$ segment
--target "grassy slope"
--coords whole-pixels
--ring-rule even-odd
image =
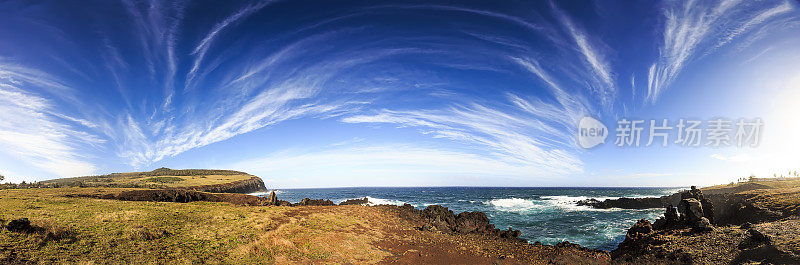
[[[759,205],[769,209],[775,210],[794,215],[800,214],[800,178],[787,178],[783,179],[777,178],[771,178],[769,179],[761,179],[757,181],[729,184],[718,185],[702,189],[704,194],[725,193],[736,193],[741,194],[749,198],[749,200]]]
[[[46,263],[84,263],[90,261],[105,263],[160,263],[171,262],[188,263],[204,261],[211,263],[259,263],[267,261],[298,261],[375,262],[382,259],[386,254],[368,244],[381,236],[379,230],[369,229],[369,233],[363,233],[375,223],[376,215],[367,213],[320,213],[300,215],[296,212],[302,208],[236,206],[225,203],[170,203],[134,202],[65,197],[63,195],[97,191],[103,188],[62,188],[54,189],[0,190],[0,218],[5,220],[26,217],[35,225],[73,235],[58,239],[46,239],[43,235],[14,233],[3,229],[0,233],[0,260],[15,255],[23,259]],[[349,207],[336,207],[346,211]]]
[[[747,182],[743,182],[731,184],[724,184],[703,188],[702,189],[704,193],[710,192],[714,192],[732,190],[739,190],[736,192],[759,189],[772,189],[793,188],[800,187],[800,178],[795,177],[793,178],[784,178],[786,179],[776,178],[760,179],[757,181]]]
[[[7,262],[13,257],[34,262],[53,264],[120,264],[158,264],[223,263],[227,264],[304,263],[362,264],[366,263],[489,264],[604,263],[608,263],[608,255],[604,253],[496,240],[476,235],[453,235],[415,230],[410,221],[400,218],[397,207],[336,206],[332,207],[297,207],[237,206],[226,203],[195,202],[189,203],[119,201],[66,196],[80,194],[117,192],[131,189],[109,188],[48,188],[32,189],[0,190],[0,219],[8,220],[26,217],[35,225],[64,236],[49,239],[42,234],[26,234],[0,230],[0,263]]]
[[[253,176],[243,172],[222,170],[175,170],[163,168],[148,172],[117,173],[105,175],[55,179],[40,182],[46,185],[55,185],[68,186],[77,182],[82,183],[87,186],[108,186],[112,185],[130,187],[162,187],[169,188],[198,186],[222,184],[253,178]]]

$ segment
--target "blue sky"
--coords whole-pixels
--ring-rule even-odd
[[[403,186],[658,186],[709,185],[755,174],[762,176],[798,169],[800,117],[800,9],[794,1],[228,1],[221,3],[193,1],[125,1],[3,1],[0,5],[0,139],[0,172],[10,181],[33,181],[61,177],[148,170],[163,166],[174,168],[225,168],[245,171],[262,177],[270,187]],[[617,147],[612,134],[605,145],[586,150],[576,144],[576,125],[583,116],[596,117],[613,131],[619,118],[650,120],[762,118],[764,126],[759,147]]]

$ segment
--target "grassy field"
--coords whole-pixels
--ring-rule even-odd
[[[398,207],[372,207],[356,205],[342,206],[238,206],[227,203],[197,202],[190,203],[122,201],[81,197],[74,195],[121,192],[135,189],[109,188],[41,188],[0,190],[0,223],[5,224],[14,219],[29,218],[39,231],[32,233],[14,232],[0,228],[0,264],[35,263],[54,264],[271,264],[299,263],[304,264],[370,264],[379,263],[424,264],[543,264],[608,263],[608,254],[600,252],[500,240],[479,235],[456,235],[417,230],[411,221],[402,218]]]
[[[760,178],[754,181],[741,182],[735,183],[718,185],[702,188],[704,193],[727,193],[732,192],[734,193],[759,189],[779,189],[796,188],[800,187],[800,177],[792,177],[788,178]]]
[[[161,168],[148,172],[116,173],[106,175],[56,179],[52,180],[42,181],[42,185],[58,187],[70,186],[75,187],[81,186],[96,187],[142,187],[173,188],[224,184],[237,181],[250,179],[255,176],[242,172],[222,170],[174,170],[165,168]]]
[[[338,212],[326,211],[303,212],[304,207],[251,207],[209,202],[177,203],[136,202],[64,197],[70,194],[105,192],[110,188],[60,188],[53,189],[0,190],[0,218],[4,223],[17,218],[29,218],[34,225],[45,228],[43,232],[30,234],[11,232],[5,229],[0,230],[0,261],[8,262],[14,258],[44,263],[88,264],[96,263],[159,264],[167,263],[188,264],[201,262],[246,264],[288,261],[322,261],[351,263],[376,262],[388,254],[369,245],[384,235],[372,226],[380,220],[374,211],[364,211],[365,207],[335,207]]]

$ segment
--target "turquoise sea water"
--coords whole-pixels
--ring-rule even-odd
[[[498,229],[512,228],[522,231],[521,236],[531,242],[538,241],[547,244],[553,244],[563,241],[569,241],[589,248],[612,250],[624,239],[626,230],[643,217],[651,221],[663,214],[663,209],[630,210],[618,209],[596,209],[576,205],[576,201],[591,198],[601,200],[610,198],[629,197],[655,197],[674,193],[682,188],[521,188],[453,187],[384,188],[371,187],[366,188],[292,189],[275,190],[279,199],[295,203],[306,197],[314,199],[319,198],[329,199],[337,203],[348,199],[368,197],[371,203],[400,205],[408,203],[419,209],[434,204],[445,206],[457,213],[465,211],[484,211]]]

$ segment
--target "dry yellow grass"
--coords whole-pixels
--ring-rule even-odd
[[[174,188],[225,184],[233,182],[251,179],[255,176],[243,172],[222,170],[200,170],[196,169],[182,170],[176,170],[165,168],[161,168],[148,172],[115,173],[107,175],[55,179],[40,182],[40,184],[51,187],[75,187],[79,186],[86,187],[137,187],[160,188]]]
[[[276,262],[371,263],[379,262],[388,254],[371,245],[383,237],[382,228],[375,225],[379,213],[368,207],[283,207],[237,206],[225,203],[166,203],[121,201],[66,197],[63,195],[84,193],[107,192],[111,188],[60,188],[51,189],[0,190],[0,218],[6,221],[18,218],[29,218],[34,225],[67,231],[74,236],[70,238],[50,239],[38,234],[22,234],[4,230],[0,231],[0,261],[14,256],[21,259],[44,263],[88,264],[92,262],[99,263],[187,264],[199,262],[249,264]]]

